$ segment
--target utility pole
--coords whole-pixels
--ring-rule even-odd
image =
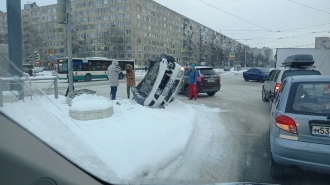
[[[245,66],[244,66],[246,69],[246,46],[244,46],[244,50],[245,62]]]
[[[68,61],[68,74],[69,80],[68,78],[69,86],[69,91],[70,93],[73,89],[73,82],[72,59],[72,25],[71,8],[71,2],[70,0],[66,0],[66,10],[67,18],[66,23],[67,39],[67,43]]]
[[[7,9],[7,14],[8,36],[8,44],[9,58],[12,63],[13,64],[9,64],[10,71],[11,75],[19,77],[23,77],[23,73],[20,71],[23,69],[22,44],[22,34],[21,13],[21,1],[19,0],[8,0],[6,1]],[[23,90],[22,84],[17,84],[16,82],[12,82],[10,89],[13,90],[20,92]],[[19,96],[20,101],[21,100],[25,98],[24,97],[23,91]]]
[[[229,41],[229,46],[228,59],[228,66],[230,69],[230,59],[231,45],[231,41]]]

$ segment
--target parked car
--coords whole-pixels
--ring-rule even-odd
[[[292,76],[285,79],[276,95],[272,94],[266,96],[273,101],[271,110],[270,131],[271,161],[270,166],[271,176],[275,178],[281,178],[286,167],[296,167],[307,170],[324,173],[330,173],[330,101],[329,90],[330,76],[320,76]]]
[[[149,66],[148,71],[143,79],[137,86],[132,88],[132,92],[134,96],[135,101],[141,105],[146,106],[153,108],[157,108],[162,107],[167,104],[174,100],[175,97],[178,93],[182,83],[183,79],[183,72],[180,65],[176,63],[174,57],[165,55],[160,57],[154,58],[149,58],[150,65]]]
[[[221,79],[219,75],[214,71],[212,67],[202,66],[196,66],[195,68],[198,72],[197,82],[196,86],[197,90],[197,93],[206,93],[210,96],[213,96],[220,90],[221,86]],[[180,91],[184,93],[189,97],[190,92],[189,89],[188,81],[189,75],[189,67],[184,67],[184,73],[183,84]]]
[[[277,92],[280,88],[282,82],[285,78],[290,76],[307,75],[321,75],[321,73],[318,69],[313,66],[314,62],[312,55],[296,55],[288,57],[283,63],[282,62],[283,67],[279,67],[275,69],[272,70],[269,75],[266,79],[262,87],[262,99],[265,103],[266,102],[270,101],[266,98],[266,95],[271,94],[276,94]]]
[[[270,72],[269,69],[263,68],[252,68],[244,72],[243,73],[243,79],[246,81],[252,80],[256,80],[262,82],[264,82],[268,76]]]

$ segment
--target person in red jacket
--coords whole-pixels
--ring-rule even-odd
[[[189,96],[189,100],[192,100],[194,98],[196,101],[197,99],[197,93],[196,86],[198,74],[197,70],[195,68],[195,64],[191,64],[190,68],[188,81],[190,94]]]

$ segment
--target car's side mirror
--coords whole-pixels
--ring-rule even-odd
[[[270,100],[274,100],[275,98],[275,94],[268,94],[267,93],[266,98]]]

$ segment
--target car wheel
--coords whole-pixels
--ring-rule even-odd
[[[276,163],[273,158],[271,154],[270,158],[271,156],[270,165],[270,174],[272,178],[279,179],[283,178],[284,172],[285,167],[284,169],[284,167]]]
[[[188,84],[185,88],[185,94],[188,98],[190,96],[190,92]]]
[[[247,81],[249,81],[249,78],[246,76],[244,76],[244,80]]]
[[[213,96],[217,93],[215,92],[208,92],[207,94],[210,96]]]
[[[85,81],[91,81],[92,78],[91,73],[90,75],[89,73],[85,75]]]
[[[262,89],[262,99],[264,102],[268,102],[269,101],[266,97],[266,94],[264,89]]]

